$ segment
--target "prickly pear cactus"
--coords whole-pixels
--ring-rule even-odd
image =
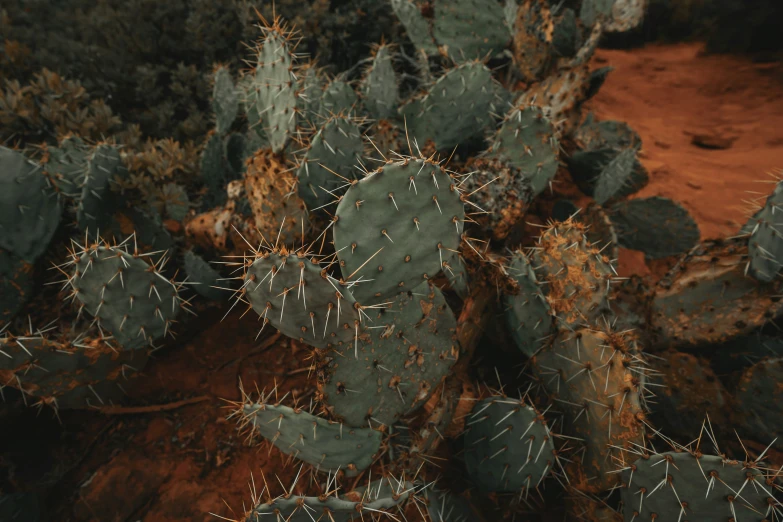
[[[180,309],[186,308],[186,304],[178,295],[179,286],[158,272],[158,265],[149,263],[145,254],[127,252],[128,245],[136,239],[132,237],[116,247],[103,242],[84,246],[76,244],[70,254],[71,259],[59,268],[67,275],[75,299],[80,303],[80,311],[84,311],[96,319],[100,327],[110,332],[115,340],[126,350],[138,349],[151,344],[170,333]]]
[[[529,171],[498,160],[479,159],[470,165],[470,172],[461,176],[460,185],[465,193],[471,194],[473,204],[478,213],[474,218],[484,231],[498,241],[505,239],[515,227],[521,224],[534,198],[532,182],[526,175]]]
[[[669,198],[657,197],[639,198],[620,202],[608,208],[609,214],[616,230],[620,247],[642,251],[651,260],[685,253],[696,245],[700,238],[699,226],[687,210]]]
[[[444,489],[438,489],[433,486],[424,490],[427,504],[427,514],[429,515],[431,522],[470,522],[479,521],[478,517],[474,514],[470,504],[467,500]]]
[[[235,86],[229,68],[224,66],[218,66],[214,73],[214,81],[212,97],[212,107],[215,114],[216,130],[219,135],[224,136],[229,132],[236,118],[240,103],[239,94]]]
[[[505,15],[502,4],[496,0],[436,0],[434,4],[434,21],[432,27],[434,39],[443,50],[453,59],[474,59],[498,53],[504,48],[511,38],[504,22]]]
[[[566,467],[572,486],[581,491],[596,493],[612,487],[617,481],[617,475],[608,473],[616,469],[613,460],[618,453],[618,449],[644,443],[644,417],[645,413],[643,393],[646,364],[630,332],[621,332],[580,329],[572,332],[563,332],[552,346],[539,352],[533,360],[533,366],[548,393],[568,410],[564,428],[583,441],[584,451],[579,458],[573,459]]]
[[[0,147],[0,248],[30,263],[34,262],[46,249],[60,222],[62,207],[57,193],[43,172],[40,166],[30,161],[20,152],[4,147]]]
[[[405,28],[409,38],[420,51],[428,55],[434,55],[438,53],[438,49],[431,34],[430,21],[422,15],[420,9],[413,0],[391,0],[391,5],[397,17]]]
[[[299,197],[312,209],[319,209],[336,202],[338,197],[347,187],[350,182],[361,175],[359,168],[364,149],[364,143],[361,130],[357,122],[348,116],[334,116],[327,120],[311,140],[296,172]]]
[[[8,386],[19,389],[28,404],[47,405],[56,410],[108,406],[125,396],[125,391],[131,378],[142,370],[147,360],[147,353],[143,350],[123,350],[112,344],[111,340],[84,335],[70,339],[65,336],[50,338],[45,332],[31,331],[17,337],[6,332],[0,339],[0,387]]]
[[[783,224],[783,210],[780,206],[783,202],[783,182],[778,182],[772,193],[767,199],[762,209],[753,217],[749,223],[753,223],[752,228],[748,242],[750,259],[749,268],[749,273],[758,280],[764,282],[769,282],[776,278],[783,264],[783,235],[779,229]]]
[[[102,144],[95,147],[87,157],[87,169],[81,185],[81,195],[78,201],[77,212],[77,223],[80,229],[93,237],[101,232],[101,228],[109,228],[106,224],[111,223],[113,214],[118,208],[118,201],[117,194],[112,191],[112,185],[115,177],[126,171],[117,147],[106,144]]]
[[[505,295],[504,300],[506,319],[510,330],[518,347],[526,356],[531,357],[551,340],[553,322],[552,317],[552,312],[542,289],[528,258],[523,252],[515,252],[512,256],[507,270],[510,276],[517,284],[519,293],[515,295]]]
[[[557,456],[552,435],[543,417],[531,406],[521,400],[499,396],[485,399],[477,403],[466,424],[465,445],[465,463],[470,478],[484,492],[518,492],[529,489],[535,489],[557,465]]]
[[[513,45],[514,61],[523,80],[529,82],[540,80],[551,64],[554,52],[553,40],[555,31],[555,23],[549,6],[546,0],[528,0],[521,3],[515,15]]]
[[[327,348],[349,342],[352,347],[360,329],[360,307],[349,291],[322,268],[318,261],[304,251],[290,252],[284,248],[274,251],[259,252],[247,262],[241,294],[261,317],[265,326],[269,323],[286,335],[318,348]]]
[[[71,198],[77,198],[81,192],[80,188],[87,168],[87,160],[89,152],[89,148],[82,139],[76,136],[68,136],[59,141],[58,147],[46,147],[44,156],[41,161],[44,171],[61,195]]]
[[[523,177],[529,181],[535,195],[542,193],[554,178],[558,168],[559,143],[555,136],[555,129],[539,107],[519,105],[507,114],[502,125],[493,139],[487,154],[490,157],[506,163],[520,170]]]
[[[342,496],[330,495],[315,497],[288,495],[280,497],[254,507],[246,517],[244,522],[255,522],[273,517],[290,522],[309,522],[318,521],[341,522],[364,521],[388,512],[406,502],[414,492],[414,486],[410,483],[390,477],[369,483],[363,490],[351,491]]]
[[[766,474],[757,463],[732,461],[720,456],[704,454],[697,451],[672,451],[663,453],[644,456],[627,465],[621,474],[625,486],[622,490],[624,520],[697,520],[707,522],[715,522],[729,520],[743,520],[761,522],[765,520],[773,520],[779,515],[780,503],[776,498],[779,494],[776,484],[768,482]]]
[[[456,320],[441,291],[433,285],[425,282],[408,292],[400,294],[382,309],[363,311],[370,316],[365,321],[367,328],[362,331],[356,346],[346,346],[340,353],[327,355],[329,361],[322,371],[319,386],[323,400],[334,417],[356,427],[377,424],[390,425],[402,415],[412,412],[424,403],[447,375],[458,357],[459,349],[456,337]]]
[[[749,434],[763,433],[768,437],[778,437],[783,436],[783,417],[781,397],[783,393],[780,384],[783,380],[783,358],[769,358],[756,363],[744,372],[738,386],[736,416],[743,430]]]
[[[0,248],[0,328],[18,312],[31,296],[34,290],[33,271],[33,265],[5,251]]]
[[[777,283],[763,284],[745,274],[748,258],[748,251],[744,240],[740,238],[726,241],[705,242],[693,248],[658,284],[652,304],[651,316],[653,333],[658,337],[658,343],[670,346],[717,343],[748,333],[780,315],[782,305],[777,296],[780,291]]]
[[[267,149],[260,149],[247,161],[247,169],[244,176],[244,187],[246,196],[253,213],[255,227],[269,244],[289,244],[309,233],[311,227],[306,206],[297,193],[297,179],[285,164],[283,158]]]
[[[291,41],[294,35],[276,22],[271,26],[263,27],[264,36],[256,50],[256,63],[248,87],[246,109],[251,120],[257,119],[274,152],[281,152],[285,147],[289,139],[296,132],[298,107],[297,78],[296,74],[297,58],[293,51]]]
[[[531,252],[530,261],[540,282],[551,312],[556,318],[560,328],[572,328],[581,324],[594,324],[606,310],[610,284],[615,274],[608,257],[588,241],[583,224],[570,219],[562,223],[555,223],[544,231],[539,238],[537,246]]]
[[[380,450],[382,436],[381,432],[366,428],[353,428],[315,416],[299,409],[293,409],[280,404],[272,404],[265,401],[254,402],[247,399],[237,412],[241,417],[241,424],[250,430],[252,436],[258,434],[276,446],[279,450],[315,467],[320,471],[334,473],[341,469],[349,476],[353,476],[370,466]]]
[[[222,300],[226,294],[219,289],[228,285],[222,281],[219,273],[213,268],[201,257],[191,251],[187,251],[184,256],[183,261],[183,267],[187,276],[188,282],[192,284],[195,291],[202,296],[215,301]]]
[[[351,289],[356,299],[365,304],[412,289],[440,272],[450,252],[458,251],[465,218],[465,212],[461,194],[456,181],[441,165],[431,160],[419,158],[407,158],[401,161],[387,163],[359,181],[353,183],[338,204],[334,226],[334,242],[344,279],[352,284]]]
[[[397,76],[393,66],[393,55],[388,45],[381,45],[375,49],[372,64],[365,74],[362,81],[361,90],[364,106],[371,117],[377,119],[388,119],[394,117],[398,105],[399,89]]]
[[[410,140],[415,141],[421,149],[428,141],[432,141],[438,150],[452,149],[459,144],[481,135],[493,122],[492,113],[500,112],[501,100],[497,95],[497,89],[490,71],[483,63],[477,61],[465,63],[449,70],[434,83],[423,96],[412,100],[399,108],[400,116],[405,119]],[[461,110],[454,110],[456,106]]]

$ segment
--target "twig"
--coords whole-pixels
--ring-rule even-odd
[[[227,362],[218,367],[218,371],[223,369],[236,363],[241,362],[247,358],[262,353],[272,347],[279,340],[281,336],[281,332],[277,332],[265,340],[258,348],[247,353],[236,359]]]
[[[145,413],[150,413],[173,410],[188,405],[202,402],[210,400],[210,396],[200,396],[162,405],[141,406],[133,407],[111,406],[98,408],[99,412],[109,415],[136,414]]]

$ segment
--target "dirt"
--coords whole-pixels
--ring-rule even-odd
[[[219,520],[208,513],[238,520],[249,504],[251,475],[258,486],[263,471],[274,493],[283,492],[274,475],[287,486],[299,469],[276,450],[246,446],[233,421],[226,421],[232,402],[240,399],[239,381],[248,389],[277,387],[281,395],[289,392],[307,402],[316,379],[299,370],[307,367],[307,351],[295,342],[281,337],[271,345],[265,342],[275,332],[267,331],[255,341],[259,324],[252,313],[241,318],[236,310],[221,322],[225,309],[203,311],[189,335],[157,353],[131,392],[128,406],[154,406],[205,396],[209,399],[166,411],[107,415],[94,412],[61,412],[61,425],[48,411],[12,410],[15,398],[0,408],[0,420],[32,430],[22,438],[8,430],[0,434],[0,467],[7,466],[9,487],[23,489],[48,483],[48,519],[64,522],[203,522]],[[599,118],[626,120],[642,137],[644,144],[642,159],[651,175],[651,182],[638,196],[663,195],[681,202],[696,218],[704,239],[736,234],[746,218],[749,201],[770,188],[758,182],[772,180],[768,173],[783,167],[783,70],[779,64],[763,65],[732,57],[702,55],[698,45],[653,46],[629,52],[600,50],[596,66],[610,65],[616,68],[589,107]],[[620,260],[621,272],[647,274],[658,266],[647,267],[642,257],[624,250]]]

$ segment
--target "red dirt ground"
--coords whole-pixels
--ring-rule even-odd
[[[279,452],[245,446],[233,423],[225,421],[227,403],[222,399],[239,400],[238,381],[270,389],[276,381],[282,394],[290,391],[301,397],[314,388],[314,379],[297,370],[306,367],[306,352],[284,337],[260,354],[258,350],[272,330],[254,342],[258,326],[253,313],[239,320],[239,312],[219,323],[223,311],[206,311],[196,322],[198,331],[156,355],[135,387],[129,405],[138,406],[161,404],[202,396],[207,400],[168,411],[108,416],[92,412],[63,412],[63,430],[48,420],[40,420],[42,436],[52,448],[51,457],[65,473],[48,500],[54,508],[51,519],[63,522],[215,522],[210,513],[238,519],[249,502],[251,472],[259,485],[262,469],[271,482],[276,472],[286,486],[296,471],[295,467],[282,468],[285,460]],[[643,160],[653,179],[639,196],[665,195],[683,203],[698,220],[704,239],[735,234],[745,219],[749,191],[768,191],[756,181],[772,179],[766,174],[783,166],[783,70],[780,65],[758,65],[739,58],[701,55],[697,45],[653,46],[631,52],[602,50],[598,55],[598,64],[616,67],[590,108],[601,118],[626,120],[644,139]],[[727,150],[708,150],[692,144],[693,136],[701,134],[733,141]],[[647,272],[642,258],[625,251],[620,262],[624,272]],[[280,486],[270,482],[275,494],[281,492]],[[19,467],[19,482],[23,482],[24,470]]]

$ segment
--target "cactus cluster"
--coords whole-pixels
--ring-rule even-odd
[[[100,139],[63,133],[37,153],[0,147],[0,387],[16,388],[24,400],[61,409],[100,407],[116,402],[129,379],[142,371],[151,351],[187,326],[187,313],[231,302],[259,320],[261,332],[276,329],[307,355],[310,405],[271,393],[240,399],[231,415],[252,442],[261,439],[312,478],[278,497],[253,498],[243,520],[356,520],[416,512],[434,521],[468,520],[491,505],[513,516],[546,483],[575,516],[596,520],[712,520],[780,517],[778,480],[761,458],[742,461],[681,446],[662,454],[652,450],[672,429],[679,438],[714,407],[742,426],[740,435],[759,441],[780,434],[780,352],[759,349],[771,333],[766,326],[780,315],[781,247],[776,220],[779,184],[736,238],[701,243],[697,223],[681,205],[664,197],[636,197],[652,175],[644,169],[641,137],[622,121],[599,121],[582,110],[610,72],[589,66],[602,34],[638,25],[644,1],[568,1],[388,0],[406,35],[392,43],[367,41],[368,59],[332,76],[301,52],[297,35],[281,18],[263,22],[244,71],[220,64],[211,70],[213,127],[196,143],[143,139],[137,128]],[[681,256],[669,273],[656,283],[617,277],[619,248],[642,251],[648,259]],[[693,355],[704,349],[742,352],[742,371],[724,372],[716,358]],[[584,209],[565,199],[551,206],[563,183],[592,199]],[[42,286],[47,263],[65,276],[56,286]],[[458,472],[437,485],[437,458]],[[57,318],[48,326],[34,329],[26,315]],[[344,490],[336,484],[344,475],[356,481]],[[475,384],[496,377],[499,388]],[[458,493],[475,488],[481,499]]]

